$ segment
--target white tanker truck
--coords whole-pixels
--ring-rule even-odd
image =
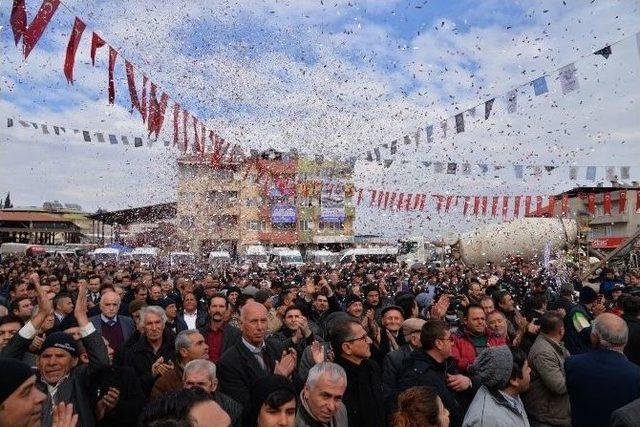
[[[517,255],[526,259],[541,258],[548,245],[552,253],[558,250],[566,248],[577,243],[577,224],[575,220],[554,218],[522,218],[505,223],[488,225],[461,235],[456,242],[449,242],[459,254],[462,261],[470,265],[480,265],[488,262],[501,263],[508,255]]]
[[[499,264],[510,255],[517,255],[526,259],[541,258],[548,245],[551,253],[569,247],[577,242],[577,225],[574,220],[553,218],[521,218],[509,222],[488,225],[466,233],[445,238],[442,246],[437,247],[422,237],[418,237],[400,240],[398,246],[398,262],[405,262],[409,265],[416,263],[433,264],[442,258],[446,246],[450,247],[453,254],[469,265],[480,265],[490,262]]]

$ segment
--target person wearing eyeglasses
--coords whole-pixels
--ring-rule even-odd
[[[474,395],[473,384],[469,377],[459,374],[456,361],[452,356],[454,339],[447,323],[441,320],[428,320],[422,327],[420,335],[421,348],[413,351],[404,364],[398,380],[398,393],[415,386],[424,386],[432,388],[437,394],[450,414],[451,427],[461,427],[466,410]]]
[[[376,362],[371,359],[371,348],[372,340],[359,322],[352,319],[346,319],[333,325],[330,334],[330,342],[335,355],[335,362],[345,370],[347,378],[347,386],[342,399],[347,409],[348,419],[348,426],[353,427],[361,426],[380,427],[386,426],[386,416],[384,406],[384,397],[381,371]]]

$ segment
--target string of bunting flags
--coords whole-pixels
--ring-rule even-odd
[[[6,128],[11,128],[19,124],[25,128],[32,128],[41,130],[43,134],[64,136],[75,135],[80,135],[85,142],[109,143],[114,145],[118,144],[137,147],[147,146],[152,147],[157,141],[142,137],[133,137],[105,132],[74,129],[68,126],[39,123],[29,120],[15,119],[11,117],[6,117]],[[545,173],[550,173],[558,168],[562,168],[566,166],[546,165],[534,165],[478,164],[466,162],[462,163],[452,162],[441,162],[421,161],[422,167],[431,168],[434,173],[469,175],[473,174],[482,175],[512,168],[515,179],[523,179],[525,175],[538,177]],[[632,166],[568,166],[568,179],[574,181],[580,179],[595,181],[599,171],[603,171],[607,181],[630,180],[632,173]],[[230,150],[221,150],[216,154],[211,152],[211,156],[219,155],[218,162],[229,163],[245,158],[244,152],[238,147],[234,147]],[[387,168],[392,164],[393,160],[387,159],[384,164]],[[167,147],[171,146],[171,142],[163,139],[162,144]]]
[[[578,90],[580,86],[578,76],[577,62],[593,54],[603,56],[606,60],[613,52],[612,47],[634,37],[640,54],[640,31],[603,47],[570,63],[551,71],[546,72],[532,80],[522,84],[508,91],[446,118],[435,124],[428,124],[390,142],[381,144],[368,151],[362,156],[368,161],[373,161],[390,165],[388,157],[398,155],[399,147],[415,145],[418,150],[424,143],[427,152],[438,138],[445,139],[447,135],[463,133],[468,129],[469,119],[485,121],[493,115],[495,100],[500,99],[506,102],[506,110],[508,114],[516,113],[520,107],[518,103],[525,91],[532,91],[534,96],[539,96],[549,93],[549,81],[553,80],[559,82],[562,95]]]
[[[157,139],[163,127],[169,103],[173,102],[172,112],[173,126],[173,145],[185,152],[190,150],[194,153],[202,155],[209,152],[212,165],[216,166],[232,153],[238,153],[243,150],[239,145],[228,142],[215,130],[208,128],[197,116],[183,108],[179,102],[174,100],[143,72],[129,60],[121,56],[116,48],[106,42],[102,36],[94,31],[91,33],[90,58],[94,67],[96,56],[103,47],[108,47],[107,90],[109,104],[114,104],[116,91],[114,73],[119,57],[123,60],[131,104],[130,111],[138,111],[145,126],[149,137],[153,136]],[[71,9],[59,0],[44,0],[32,21],[28,24],[28,19],[25,0],[13,0],[10,22],[16,47],[22,39],[22,51],[25,61],[33,50],[61,4],[71,14],[76,15]],[[76,53],[87,26],[83,20],[76,16],[69,37],[63,67],[63,73],[68,83],[73,85]],[[90,141],[91,136],[95,136],[100,143],[100,133],[81,131],[86,141]],[[142,138],[134,137],[134,146],[142,146]],[[118,140],[117,136],[109,134],[110,143]],[[120,137],[120,141],[124,144],[126,140]],[[139,82],[141,73],[143,82]],[[58,132],[63,128],[58,126]],[[43,132],[49,128],[45,127]]]
[[[568,171],[568,179],[574,181],[580,179],[584,179],[590,181],[595,181],[599,170],[604,171],[607,181],[631,180],[632,166],[577,166],[555,165],[534,165],[512,164],[492,164],[464,162],[454,162],[420,161],[423,168],[431,168],[433,173],[438,174],[463,175],[484,175],[498,171],[512,169],[515,179],[523,179],[528,176],[540,177],[545,173],[550,173],[559,168],[566,168]],[[385,159],[383,164],[386,168],[390,167],[394,160],[389,159]],[[407,161],[402,160],[403,163]]]
[[[551,195],[500,195],[496,196],[476,195],[427,194],[396,191],[390,191],[382,189],[355,188],[355,204],[359,206],[368,203],[368,207],[392,211],[429,211],[441,214],[449,214],[456,213],[465,216],[502,218],[503,220],[525,216],[567,217],[569,210],[569,196],[565,194],[561,196]],[[601,194],[587,193],[578,196],[582,199],[587,200],[587,210],[592,216],[596,214],[596,205],[602,205],[602,214],[607,215],[622,214],[631,208],[627,202],[627,190],[605,191]],[[635,212],[640,212],[640,192],[636,192]],[[618,200],[618,208],[614,211],[612,200]],[[614,192],[618,194],[618,198],[613,197]]]
[[[502,218],[503,220],[525,216],[568,217],[570,197],[566,194],[560,195],[462,195],[417,193],[405,191],[392,191],[380,188],[375,189],[356,186],[350,183],[311,181],[286,182],[286,180],[273,180],[276,187],[296,192],[301,197],[314,196],[322,193],[335,194],[342,194],[346,197],[351,198],[356,206],[362,206],[395,212],[431,212],[439,214],[460,214],[464,216]],[[596,205],[602,206],[602,215],[622,214],[632,208],[628,202],[626,189],[604,191],[598,194],[587,192],[577,195],[581,199],[587,201],[587,212],[593,216],[596,212]],[[636,191],[635,212],[640,212],[640,191]],[[613,202],[617,200],[617,210]]]

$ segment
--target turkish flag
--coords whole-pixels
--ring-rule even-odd
[[[508,208],[509,196],[503,196],[503,201],[502,214],[503,218],[507,218],[508,214]]]
[[[499,197],[498,196],[494,196],[492,199],[491,214],[492,217],[496,217],[497,214],[498,202]]]
[[[563,194],[562,198],[561,213],[562,217],[565,218],[567,217],[569,206],[569,197],[567,194]]]
[[[603,213],[606,215],[611,215],[611,194],[610,192],[606,192],[603,196]]]
[[[514,199],[514,207],[513,214],[515,218],[519,217],[520,209],[521,196],[515,196]]]
[[[531,211],[531,203],[532,199],[531,196],[525,196],[525,216],[529,216],[529,215]]]
[[[479,212],[480,202],[480,197],[478,196],[474,196],[473,215],[476,216],[477,216]]]
[[[86,24],[76,17],[75,19],[73,28],[68,42],[65,59],[63,70],[68,82],[69,83],[73,84],[73,72],[76,52],[83,33],[86,27]]]
[[[552,195],[553,196],[549,196],[548,201],[548,212],[547,210],[548,217],[552,218],[554,217],[555,203],[556,198]]]
[[[625,190],[620,190],[619,193],[619,213],[622,214],[625,212],[626,208],[627,195],[627,191]]]
[[[105,41],[99,36],[94,32],[93,31],[92,38],[90,54],[92,65],[95,66],[95,57],[96,51],[97,49],[102,47],[105,45]]]
[[[113,104],[115,100],[114,72],[115,64],[117,56],[117,51],[110,46],[109,47],[109,51],[108,74],[108,96],[109,104]]]
[[[465,196],[464,198],[463,211],[463,216],[465,216],[467,215],[468,207],[470,202],[470,198],[469,196]]]
[[[536,196],[536,216],[538,216],[538,217],[542,215],[542,196]]]
[[[592,193],[589,193],[587,197],[588,203],[588,209],[587,207],[588,212],[592,215],[595,215],[596,210],[595,203],[596,199],[596,195]]]
[[[26,13],[25,0],[14,0],[10,20],[16,46],[21,37],[23,40],[23,53],[25,60],[39,40],[56,11],[60,3],[60,0],[44,0],[41,5],[36,15],[30,25],[27,25],[27,17]]]

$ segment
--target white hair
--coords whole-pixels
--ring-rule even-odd
[[[201,333],[198,330],[193,329],[189,330],[184,330],[178,333],[175,340],[175,353],[179,356],[180,349],[187,349],[192,345],[191,341],[189,337],[192,335]]]
[[[196,359],[187,363],[184,368],[182,380],[184,381],[188,374],[192,372],[207,371],[209,378],[212,383],[217,380],[216,373],[216,365],[212,362],[208,360],[202,359]]]
[[[139,321],[141,326],[144,325],[147,314],[150,313],[154,314],[161,318],[163,325],[167,322],[167,317],[164,309],[158,306],[152,305],[153,306],[148,306],[140,308],[140,319]]]
[[[345,370],[339,365],[331,362],[325,362],[314,365],[309,371],[308,378],[307,376],[306,386],[310,388],[314,388],[321,375],[327,374],[329,381],[333,383],[338,382],[342,380],[347,384],[347,379]]]

